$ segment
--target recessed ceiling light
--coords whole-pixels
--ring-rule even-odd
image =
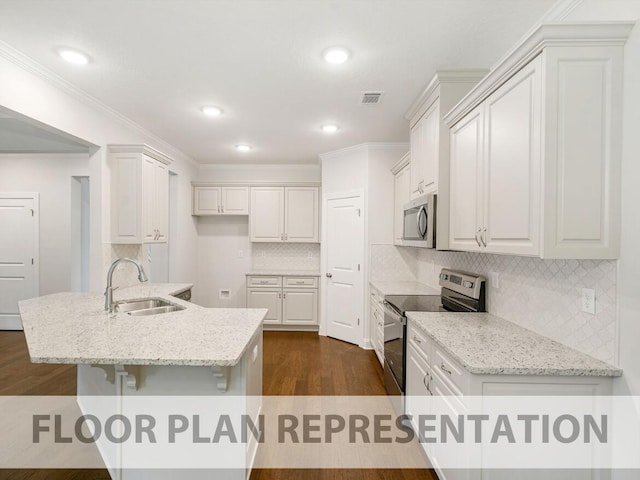
[[[321,127],[321,128],[324,133],[334,133],[338,131],[340,127],[338,125],[332,124],[326,124]]]
[[[201,110],[205,115],[213,117],[222,115],[223,111],[224,110],[219,107],[215,106],[204,106],[200,108],[202,109]]]
[[[252,146],[245,144],[239,144],[235,146],[236,149],[241,152],[248,152],[252,150]]]
[[[57,50],[61,58],[70,63],[77,65],[83,65],[88,64],[90,60],[89,56],[79,51],[73,49],[67,48],[61,48]]]
[[[329,63],[334,64],[340,64],[345,62],[349,59],[350,55],[349,51],[345,47],[336,46],[335,47],[331,47],[325,50],[323,54],[324,59]]]

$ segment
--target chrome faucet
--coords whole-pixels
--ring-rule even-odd
[[[127,257],[121,257],[114,261],[111,265],[108,272],[107,277],[107,284],[105,292],[105,310],[111,314],[113,310],[113,291],[119,287],[112,287],[112,279],[113,273],[117,265],[121,262],[125,261],[133,263],[137,267],[138,271],[138,281],[143,282],[149,281],[141,264],[135,260]]]

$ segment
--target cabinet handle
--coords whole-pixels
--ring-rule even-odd
[[[282,297],[282,293],[279,293],[278,296],[279,299],[283,298]]]
[[[284,241],[284,233],[281,233],[281,240]]]
[[[286,232],[284,235],[284,240],[287,241],[288,239],[288,235]]]
[[[378,326],[382,327],[383,325],[383,323],[382,322],[378,322]]]
[[[331,278],[332,278],[332,273],[326,273],[326,277]]]
[[[286,299],[286,293],[287,292],[283,293],[283,298]]]
[[[484,228],[483,232],[480,238],[481,238],[482,243],[485,248],[487,245],[485,238],[486,236],[487,228]]]
[[[219,208],[221,208],[221,213],[224,213],[224,205],[223,205]]]
[[[450,375],[452,374],[452,371],[447,369],[444,364],[445,363],[441,363],[440,368],[445,372]]]
[[[481,230],[479,227],[478,230],[475,236],[475,239],[479,247],[481,247],[482,246],[480,241],[478,237],[481,232]]]
[[[430,395],[432,395],[432,393],[430,389],[430,375],[428,374],[426,374],[423,379],[423,383],[425,386]],[[426,378],[429,377],[429,379]]]
[[[421,344],[421,340],[416,336],[414,334],[413,339],[416,343]]]

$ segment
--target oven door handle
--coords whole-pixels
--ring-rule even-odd
[[[396,308],[391,304],[388,301],[384,300],[383,303],[385,313],[392,317],[394,320],[402,324],[402,325],[406,325],[406,317],[396,310]]]

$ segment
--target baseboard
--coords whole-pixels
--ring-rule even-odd
[[[19,331],[23,330],[22,322],[19,316],[16,317],[12,316],[0,316],[0,330],[6,330]]]

